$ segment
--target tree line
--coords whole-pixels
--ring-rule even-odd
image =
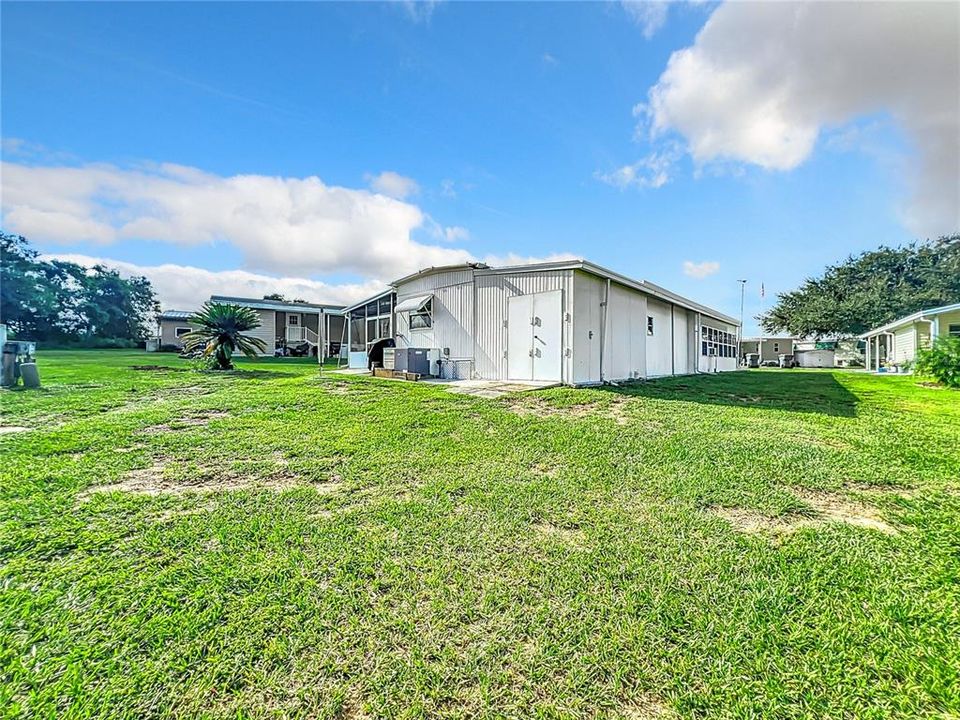
[[[900,248],[882,247],[850,257],[841,263],[827,267],[821,276],[806,279],[798,289],[778,295],[776,304],[759,319],[764,330],[771,333],[785,332],[798,337],[855,336],[903,316],[926,309],[960,302],[960,235],[953,235],[932,241],[918,242]]]
[[[144,277],[124,278],[115,270],[102,265],[86,268],[75,263],[58,260],[43,260],[24,237],[0,231],[0,323],[6,324],[15,337],[55,344],[131,345],[142,340],[150,334],[155,315],[161,309],[150,282]]]

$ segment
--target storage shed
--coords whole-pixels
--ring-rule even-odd
[[[443,375],[449,377],[500,380],[539,380],[575,385],[706,372],[728,371],[737,369],[737,320],[644,280],[634,280],[584,260],[576,260],[496,268],[477,263],[429,268],[395,281],[395,338],[398,347],[439,348]]]

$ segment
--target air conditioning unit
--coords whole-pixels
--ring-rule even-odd
[[[396,361],[396,353],[399,348],[391,347],[383,348],[383,369],[394,370]]]
[[[426,376],[433,375],[438,371],[439,349],[417,348],[395,348],[395,356],[394,369],[398,371],[418,374]]]

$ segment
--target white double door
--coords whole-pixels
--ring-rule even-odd
[[[508,299],[508,377],[515,380],[561,381],[562,353],[562,291],[558,290],[512,297]]]

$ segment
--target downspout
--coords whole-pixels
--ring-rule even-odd
[[[471,377],[477,380],[477,337],[478,315],[478,295],[475,270],[471,275],[472,283],[473,306],[472,311],[472,368]]]
[[[600,382],[605,383],[605,354],[606,332],[609,298],[611,285],[611,281],[608,277],[606,280],[605,299],[601,305],[602,311],[602,321],[600,331]]]

